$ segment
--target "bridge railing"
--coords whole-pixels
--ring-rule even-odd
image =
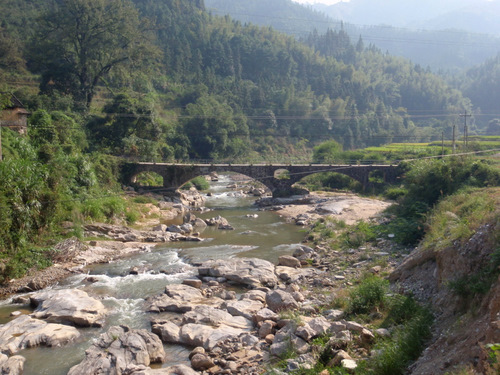
[[[199,159],[192,159],[190,160],[179,160],[168,162],[139,162],[130,160],[129,162],[135,163],[133,162],[148,164],[161,164],[184,165],[231,165],[281,165],[285,166],[290,165],[396,165],[401,162],[398,160],[339,160],[328,162],[287,161],[276,161],[268,162],[264,161],[252,162],[236,162],[225,160]]]

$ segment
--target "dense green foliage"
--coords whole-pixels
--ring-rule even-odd
[[[60,233],[59,223],[66,220],[73,221],[73,231],[67,234],[79,235],[78,226],[84,220],[111,220],[124,214],[127,208],[123,200],[116,192],[118,176],[112,172],[117,170],[116,165],[105,156],[92,154],[86,154],[81,151],[87,146],[85,135],[79,125],[80,119],[70,117],[58,111],[49,112],[39,109],[32,115],[30,129],[30,138],[25,138],[8,129],[2,129],[4,158],[0,165],[0,258],[0,282],[22,275],[31,268],[42,268],[50,265],[53,254],[49,248]]]
[[[392,209],[397,217],[384,229],[389,233],[395,233],[395,239],[404,244],[415,244],[420,240],[425,232],[426,215],[433,206],[443,198],[467,187],[484,187],[500,185],[500,171],[489,164],[472,158],[454,157],[452,158],[422,160],[409,163],[404,181],[405,194],[400,199],[400,203]]]
[[[449,137],[457,113],[468,107],[468,101],[437,77],[404,60],[388,56],[373,48],[364,48],[360,43],[354,48],[347,33],[329,31],[324,37],[314,36],[308,41],[320,54],[291,38],[267,28],[260,28],[209,15],[201,1],[154,0],[115,0],[104,3],[81,0],[47,0],[36,4],[8,0],[0,5],[4,18],[6,37],[17,42],[31,71],[42,73],[40,87],[53,101],[44,101],[44,107],[61,109],[61,99],[70,94],[74,101],[64,109],[73,109],[89,104],[93,117],[87,125],[93,149],[143,160],[168,160],[194,158],[258,160],[265,151],[266,158],[278,157],[291,159],[305,140],[310,147],[325,139],[336,139],[346,150],[385,143],[394,139],[439,139],[442,129]],[[67,13],[74,6],[78,14],[89,15],[84,27],[102,30],[79,41],[75,23]],[[18,95],[36,108],[41,103],[25,90]],[[428,118],[412,117],[423,110],[437,114]],[[109,12],[109,7],[119,6],[119,11]],[[114,15],[112,19],[101,17],[103,13]]]

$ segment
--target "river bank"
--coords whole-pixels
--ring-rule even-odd
[[[347,285],[352,277],[366,271],[368,263],[363,261],[370,252],[379,253],[373,257],[385,258],[388,254],[381,251],[363,249],[346,254],[329,253],[320,247],[313,249],[305,246],[294,256],[281,257],[278,265],[267,262],[251,266],[236,267],[225,260],[223,265],[196,264],[195,275],[189,279],[191,284],[180,288],[192,287],[181,300],[183,309],[190,305],[188,312],[173,311],[178,317],[162,318],[164,303],[150,308],[153,312],[156,308],[159,316],[152,321],[154,329],[164,342],[203,347],[205,351],[204,360],[211,359],[214,365],[211,373],[229,373],[240,374],[243,367],[252,369],[249,373],[261,373],[264,364],[269,362],[269,353],[273,344],[281,344],[272,349],[273,355],[279,354],[276,347],[284,348],[283,342],[289,340],[295,331],[272,340],[269,334],[278,334],[279,330],[287,325],[279,315],[266,315],[264,320],[258,321],[252,315],[273,305],[272,299],[289,298],[288,293],[295,302],[286,306],[299,309],[305,320],[309,320],[319,313],[319,308],[330,303],[337,290]],[[58,275],[59,280],[64,277],[60,270],[70,273],[82,272],[83,268],[93,263],[108,262],[135,252],[149,252],[153,243],[134,243],[91,240],[79,248],[73,246],[71,262],[62,262],[53,267],[54,274],[48,276]],[[317,210],[329,203],[337,207],[337,216],[348,212],[356,198],[350,196],[344,200],[333,197],[313,197],[308,204],[303,204],[295,211],[292,204],[272,206],[281,215],[294,219],[304,213],[327,216],[327,210]],[[228,316],[239,316],[244,318],[245,334],[241,331],[234,332],[224,340],[215,340],[212,332],[207,332],[206,323],[215,323],[205,315],[221,314],[226,313],[224,319],[233,320]],[[179,297],[182,293],[167,288],[159,297],[170,299]],[[251,287],[254,293],[233,294],[233,287],[239,285]],[[179,339],[175,333],[175,327],[167,326],[171,332],[166,334],[157,327],[175,323],[178,328]],[[239,351],[249,343],[251,347],[252,359]],[[270,310],[276,314],[284,309],[280,303]],[[269,271],[265,278],[253,274],[264,269]],[[199,333],[185,333],[186,327],[197,328]],[[265,337],[261,331],[263,324],[269,332]],[[346,268],[340,264],[347,261],[354,266]],[[220,345],[216,347],[205,343],[215,341]],[[205,367],[194,364],[195,369],[201,370]],[[212,308],[208,310],[205,303],[200,303],[200,298]],[[190,306],[193,297],[199,301]],[[185,314],[195,311],[196,317]],[[223,321],[218,321],[217,325],[226,325]],[[359,325],[350,327],[359,330]],[[245,311],[248,304],[252,309]],[[220,331],[214,335],[220,338]],[[366,211],[361,216],[366,219]],[[381,272],[380,268],[372,272]],[[258,280],[260,284],[251,284]],[[315,334],[307,339],[312,340]],[[195,327],[189,324],[200,325]],[[218,298],[214,303],[213,298]]]

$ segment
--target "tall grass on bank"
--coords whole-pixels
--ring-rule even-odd
[[[396,375],[403,374],[410,362],[418,358],[424,347],[426,341],[431,335],[431,328],[433,321],[433,316],[427,308],[420,306],[411,296],[396,296],[391,298],[389,311],[386,319],[381,326],[392,329],[393,333],[391,338],[383,340],[377,344],[373,350],[376,354],[361,363],[356,373],[364,375]]]

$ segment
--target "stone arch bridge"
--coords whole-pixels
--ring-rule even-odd
[[[324,172],[334,172],[346,175],[360,182],[365,190],[371,186],[370,177],[374,172],[387,183],[397,183],[400,173],[400,168],[396,165],[323,164],[207,164],[148,163],[143,162],[137,163],[124,163],[121,170],[123,184],[134,185],[136,176],[143,172],[154,172],[163,177],[163,187],[169,190],[175,190],[193,178],[203,175],[208,175],[212,172],[220,173],[227,172],[233,172],[245,175],[262,183],[269,188],[275,197],[292,195],[296,190],[291,186],[309,174]],[[277,171],[286,171],[285,176],[288,178],[277,178]]]

